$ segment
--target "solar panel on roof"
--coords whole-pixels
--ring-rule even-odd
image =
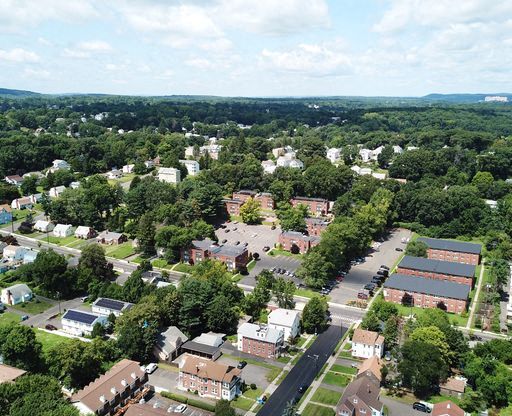
[[[64,314],[63,319],[66,319],[83,323],[91,325],[98,317],[97,315],[89,314],[87,313],[74,310],[69,310]]]
[[[95,303],[96,306],[102,307],[114,310],[121,311],[123,308],[125,304],[124,302],[106,298],[99,298]]]

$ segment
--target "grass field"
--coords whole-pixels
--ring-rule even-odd
[[[37,302],[35,301],[31,301],[29,302],[23,303],[16,305],[11,306],[12,308],[28,314],[38,314],[43,312],[52,306],[50,303],[42,301]]]
[[[231,401],[231,403],[233,407],[247,411],[251,408],[255,401],[256,400],[254,400],[239,396],[239,397]]]
[[[302,259],[303,255],[299,254],[292,254],[291,252],[275,248],[268,252],[268,255],[273,256],[283,256],[292,257],[300,259]]]
[[[355,375],[359,369],[350,367],[337,364],[334,364],[330,369],[330,371],[343,373],[351,375]]]
[[[311,289],[297,288],[294,293],[296,296],[300,296],[311,299],[313,297],[317,296],[321,297],[325,297],[328,302],[331,300],[330,296],[321,295],[320,293],[312,290]]]
[[[412,314],[416,316],[420,316],[426,310],[418,307],[412,307],[401,305],[395,304],[399,311],[400,315],[404,316],[408,316]],[[467,315],[466,318],[456,314],[446,312],[450,322],[458,326],[466,326],[468,319]]]
[[[263,390],[261,388],[258,388],[254,389],[250,389],[246,390],[243,394],[244,397],[249,398],[255,400],[263,394]]]
[[[66,246],[77,241],[82,241],[73,236],[64,237],[60,238],[62,237],[49,236],[48,239],[50,243],[56,244],[60,246]],[[47,241],[45,236],[44,240]]]
[[[36,338],[42,345],[43,352],[47,351],[55,346],[65,342],[69,340],[69,338],[50,333],[40,330],[36,330]]]
[[[337,386],[344,387],[349,384],[351,380],[351,376],[345,374],[337,373],[335,373],[330,371],[326,373],[326,374],[322,381],[323,383]]]
[[[76,239],[70,243],[67,244],[66,247],[80,249],[87,245],[88,244],[86,240],[80,239]]]
[[[303,412],[302,411],[302,416],[334,416],[335,414],[334,410],[333,409],[309,403],[310,404],[307,404]]]
[[[154,267],[166,269],[171,269],[174,264],[170,264],[164,259],[156,259],[152,261],[152,264]]]
[[[289,373],[288,369],[287,371],[286,369],[281,375],[277,381],[276,379],[276,384],[279,385],[286,377]]]
[[[20,315],[10,312],[2,312],[4,313],[0,313],[0,325],[12,323],[17,323],[21,321],[21,319]]]
[[[135,254],[135,250],[132,245],[132,242],[128,241],[127,242],[117,245],[116,245],[106,248],[106,255],[117,259],[123,259],[132,255]]]
[[[311,399],[312,401],[328,405],[336,405],[341,397],[342,393],[319,387],[315,392]]]
[[[179,272],[187,273],[191,273],[193,270],[194,268],[195,267],[188,264],[183,263],[179,263],[172,269]]]

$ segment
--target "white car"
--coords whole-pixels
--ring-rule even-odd
[[[149,374],[153,373],[158,367],[156,363],[149,363],[145,368],[145,372]]]
[[[172,405],[168,408],[167,413],[174,413],[175,411],[175,407],[176,406]]]
[[[181,404],[177,406],[174,411],[176,413],[184,413],[187,408],[187,405],[183,404]]]

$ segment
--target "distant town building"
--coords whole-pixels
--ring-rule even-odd
[[[54,187],[50,188],[48,194],[50,198],[57,198],[65,191],[66,187],[64,186],[56,186],[58,187]]]
[[[335,163],[340,160],[341,154],[341,149],[337,148],[331,148],[327,150],[326,156],[329,161],[334,164]]]
[[[6,181],[9,185],[10,184],[14,185],[18,187],[22,184],[24,179],[19,175],[13,175],[9,176],[6,176],[5,179],[5,183]]]
[[[132,303],[106,298],[98,298],[92,305],[92,312],[96,314],[109,317],[112,314],[117,317],[121,315],[128,310],[133,307]]]
[[[12,209],[9,205],[5,204],[1,204],[3,205],[0,205],[0,225],[3,224],[7,224],[12,222],[13,217],[12,213]]]
[[[261,162],[261,167],[262,165],[265,174],[273,174],[275,171],[277,167],[274,161],[270,160],[266,160]]]
[[[298,197],[293,197],[290,202],[294,208],[300,204],[304,205],[308,207],[311,214],[315,216],[322,216],[327,214],[330,210],[330,205],[328,200],[320,198]]]
[[[106,230],[102,232],[96,237],[96,241],[99,243],[109,245],[117,245],[127,241],[127,238],[125,234],[121,233],[114,232]]]
[[[178,328],[174,326],[170,326],[164,331],[160,333],[157,337],[157,341],[154,350],[155,355],[162,361],[172,361],[179,356],[182,344],[188,341],[188,337],[181,332]]]
[[[5,305],[16,305],[22,303],[28,302],[33,298],[33,294],[29,287],[25,284],[15,284],[15,285],[5,288],[1,290],[1,294],[0,301]]]
[[[504,96],[486,96],[484,99],[485,102],[502,102],[504,103],[508,102],[508,97]]]
[[[133,164],[127,164],[122,167],[122,172],[126,174],[130,174],[134,172],[134,169],[135,165]]]
[[[196,176],[200,171],[200,166],[198,162],[194,160],[179,160],[179,163],[185,166],[187,170],[189,176]]]
[[[291,231],[283,231],[279,236],[278,241],[282,248],[282,249],[290,252],[296,254],[303,254],[307,253],[310,249],[320,243],[320,238],[316,236],[310,236],[299,232]]]
[[[23,198],[18,198],[13,200],[11,203],[11,208],[14,209],[20,210],[27,209],[32,209],[34,204],[34,202],[32,202],[31,198],[27,197],[21,197]]]
[[[52,232],[55,237],[62,238],[67,237],[73,235],[73,229],[72,225],[68,224],[57,224],[54,228]]]
[[[53,173],[59,170],[68,170],[72,167],[64,160],[61,160],[57,159],[52,162],[52,167],[49,168],[48,172]]]
[[[84,226],[78,226],[76,229],[74,234],[76,238],[85,239],[85,240],[90,239],[96,236],[96,232],[95,231],[92,227]]]
[[[158,180],[168,183],[172,184],[176,184],[180,182],[181,180],[181,173],[178,169],[172,168],[159,168],[157,178],[158,176]]]
[[[306,222],[308,234],[311,236],[320,236],[327,228],[329,224],[329,222],[323,219],[319,218],[306,218],[305,220]]]

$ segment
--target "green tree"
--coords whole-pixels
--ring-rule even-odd
[[[20,194],[18,189],[16,186],[2,182],[0,182],[0,203],[3,204],[10,204],[12,200],[20,197]]]
[[[23,195],[28,195],[33,194],[37,192],[37,177],[33,175],[32,175],[25,178],[24,179],[20,187],[20,189]]]
[[[91,338],[103,338],[105,335],[105,328],[101,323],[97,322],[96,322],[93,327],[91,334]]]
[[[391,315],[385,322],[385,326],[384,329],[383,334],[385,341],[386,348],[391,350],[397,346],[398,342],[399,331],[400,325],[400,317]]]
[[[379,167],[386,169],[389,165],[394,155],[394,150],[392,145],[385,145],[381,153],[378,155],[377,160]]]
[[[246,201],[240,208],[240,215],[244,223],[249,224],[257,224],[261,222],[260,215],[260,202],[250,197]]]
[[[275,297],[280,308],[289,309],[293,309],[295,305],[295,302],[293,298],[295,290],[295,286],[292,281],[288,281],[281,277],[278,277],[272,287],[272,293]]]
[[[146,293],[146,285],[142,279],[142,270],[137,269],[129,276],[127,280],[123,286],[123,295],[126,301],[130,302],[135,303],[139,302],[140,298]]]
[[[306,285],[312,288],[321,288],[328,282],[330,277],[329,272],[332,268],[331,264],[325,260],[323,256],[318,251],[311,251],[305,255],[304,259],[297,271],[297,276],[302,279]]]
[[[239,315],[231,305],[228,299],[224,295],[219,295],[211,302],[206,311],[208,327],[211,331],[231,334],[236,332],[237,324],[238,326]]]
[[[84,271],[98,279],[104,281],[110,280],[113,276],[113,266],[107,262],[104,249],[98,244],[88,244],[82,249],[78,267],[80,272]]]
[[[30,371],[35,371],[41,368],[42,364],[41,351],[41,343],[36,339],[34,330],[30,327],[13,324],[0,327],[0,353],[4,363],[16,367]]]
[[[381,328],[379,319],[374,311],[369,311],[364,317],[361,323],[362,328],[370,331],[379,332]]]
[[[215,416],[236,416],[236,412],[231,406],[229,401],[224,399],[217,401],[215,407]]]
[[[142,254],[142,256],[148,257],[153,256],[156,252],[155,244],[156,246],[155,237],[156,229],[152,213],[144,213],[139,220],[137,229],[138,249]]]
[[[424,398],[428,396],[436,391],[441,381],[445,379],[448,373],[448,368],[438,348],[431,344],[420,341],[409,340],[404,343],[401,349],[402,358],[398,365],[398,369],[403,386],[413,389],[414,393],[417,397]]]
[[[313,296],[308,302],[305,306],[302,315],[302,327],[305,332],[310,333],[318,333],[323,331],[327,326],[327,315],[328,307],[326,299],[318,296]]]
[[[446,364],[448,364],[451,362],[452,354],[449,346],[446,340],[446,336],[438,327],[434,326],[430,326],[426,327],[421,327],[416,329],[410,334],[410,340],[422,342],[432,345],[438,349],[442,357]]]
[[[296,207],[293,207],[288,203],[280,205],[277,211],[277,216],[280,222],[281,229],[284,231],[295,231],[304,233],[307,231],[307,227],[305,219],[308,215],[308,207],[304,205],[300,204]]]
[[[492,174],[488,172],[478,171],[474,176],[471,182],[471,184],[477,188],[479,193],[482,198],[486,198],[494,182],[494,178]]]
[[[424,242],[420,241],[412,241],[407,244],[406,250],[406,254],[410,256],[419,257],[427,257],[427,253],[428,247]]]
[[[281,416],[295,416],[297,413],[297,406],[291,401],[287,403],[286,402],[286,406]]]

